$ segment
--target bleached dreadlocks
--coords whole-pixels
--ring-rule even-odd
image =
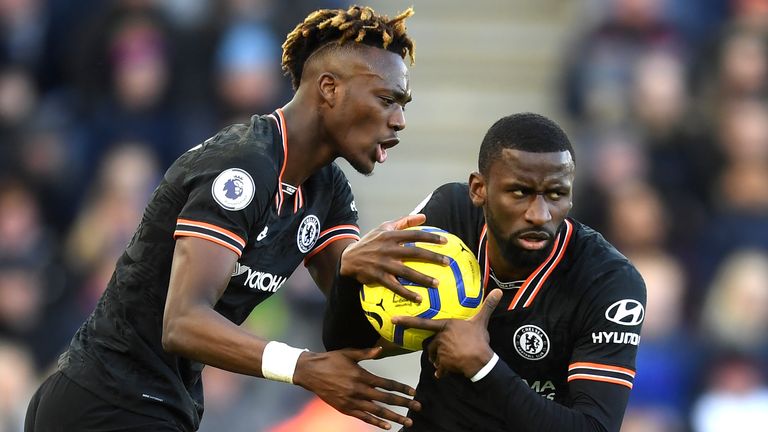
[[[294,90],[299,87],[305,62],[315,51],[332,43],[340,46],[349,41],[379,48],[395,53],[404,59],[408,56],[412,65],[415,60],[414,43],[406,33],[405,20],[415,13],[410,7],[392,19],[382,15],[378,15],[369,7],[352,6],[348,10],[336,9],[324,9],[313,12],[288,35],[283,45],[282,67],[286,74],[290,75]]]

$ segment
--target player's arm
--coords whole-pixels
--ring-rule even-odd
[[[373,402],[402,406],[418,410],[419,403],[383,389],[413,396],[414,390],[409,386],[373,375],[359,366],[358,361],[378,357],[380,349],[352,350],[318,353],[304,351],[278,344],[272,344],[269,355],[265,350],[269,342],[253,335],[231,322],[213,309],[225,289],[238,256],[235,252],[210,241],[192,237],[180,237],[176,243],[163,321],[162,341],[164,349],[181,356],[233,372],[291,382],[313,392],[342,413],[359,418],[371,424],[384,428],[389,424],[384,419],[407,425],[411,420]],[[293,370],[285,369],[286,365],[295,366]]]
[[[330,350],[348,347],[359,348],[366,348],[380,345],[383,349],[382,357],[402,352],[400,347],[382,338],[378,334],[368,322],[363,313],[358,295],[361,285],[356,279],[340,277],[338,271],[338,265],[342,252],[351,244],[356,241],[352,239],[343,239],[335,242],[311,258],[307,265],[309,272],[326,297],[327,305],[325,313],[323,335],[324,339],[332,343],[326,343],[326,348]],[[349,295],[340,295],[342,292]]]
[[[308,265],[311,274],[326,295],[328,302],[324,321],[323,338],[326,348],[330,350],[346,347],[369,347],[376,343],[386,347],[387,355],[405,353],[400,348],[381,339],[366,319],[360,304],[359,293],[363,283],[382,285],[403,296],[416,301],[421,301],[418,295],[402,286],[397,278],[404,278],[428,286],[436,286],[437,281],[404,265],[403,260],[414,259],[444,263],[445,257],[429,250],[412,247],[403,247],[404,243],[419,242],[444,243],[445,239],[437,234],[405,229],[423,223],[424,215],[410,215],[394,221],[386,222],[366,235],[359,242],[339,240],[314,256]]]
[[[533,390],[503,360],[499,360],[485,377],[474,383],[486,397],[486,401],[499,408],[511,430],[527,431],[548,432],[566,431],[581,432],[618,432],[629,395],[629,389],[615,384],[594,382],[569,383],[572,402],[567,406],[541,396]],[[597,411],[602,412],[600,416],[593,415]]]
[[[573,361],[570,367],[569,382],[570,404],[566,406],[542,397],[528,386],[521,377],[490,349],[487,322],[500,297],[500,290],[494,290],[487,298],[480,312],[471,320],[426,320],[410,317],[397,317],[392,320],[399,325],[438,332],[427,348],[429,358],[435,367],[437,378],[448,373],[459,373],[472,380],[486,398],[486,404],[506,419],[507,424],[519,431],[588,431],[592,432],[619,431],[629,397],[634,371],[617,364],[635,363],[636,347],[631,345],[602,347],[602,352],[592,344],[591,333],[597,330],[613,330],[604,323],[605,308],[611,304],[599,303],[592,307],[591,319],[576,344],[574,356],[589,359],[596,358],[600,361]],[[636,297],[641,304],[645,304],[645,288],[634,268],[610,273],[599,284],[629,288],[630,296]],[[640,326],[638,322],[633,329],[639,334]]]
[[[428,320],[412,317],[394,317],[393,322],[406,327],[423,329],[437,332],[427,348],[428,357],[436,369],[435,375],[437,380],[450,373],[458,373],[473,381],[481,390],[480,394],[486,395],[486,405],[500,416],[505,418],[510,431],[553,432],[559,431],[586,432],[607,431],[597,421],[577,409],[572,409],[542,397],[535,392],[493,352],[489,344],[490,338],[487,331],[487,324],[493,311],[501,298],[501,290],[495,289],[487,296],[479,312],[469,320]]]

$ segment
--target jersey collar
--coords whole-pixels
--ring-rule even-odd
[[[279,216],[286,196],[293,196],[294,201],[293,212],[297,213],[299,209],[303,207],[304,201],[302,186],[296,187],[283,182],[283,175],[285,171],[288,159],[288,136],[284,114],[282,109],[278,109],[268,116],[275,121],[278,134],[280,135],[283,152],[283,159],[278,179],[278,187],[274,198],[277,215]]]
[[[508,310],[525,308],[529,307],[551,274],[561,261],[564,256],[574,230],[573,224],[566,218],[563,225],[557,233],[554,244],[550,253],[540,266],[529,275],[519,288],[508,308]],[[488,256],[487,224],[484,224],[481,233],[478,248],[478,260],[482,267],[483,281],[483,285],[487,290],[490,277],[490,266]]]

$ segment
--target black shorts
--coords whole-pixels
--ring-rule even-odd
[[[57,371],[43,383],[30,401],[25,420],[25,432],[126,432],[131,431],[183,432],[185,431],[173,422],[146,416],[122,409],[106,402],[66,377],[62,372]]]

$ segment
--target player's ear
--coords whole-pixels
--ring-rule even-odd
[[[339,81],[338,77],[334,74],[330,72],[324,72],[319,75],[317,79],[317,84],[320,98],[331,107],[334,107],[338,101],[339,95],[339,86],[338,88]]]
[[[482,174],[478,172],[471,172],[469,179],[469,191],[470,197],[473,203],[477,207],[481,207],[485,204],[486,200],[486,183],[484,178]]]

